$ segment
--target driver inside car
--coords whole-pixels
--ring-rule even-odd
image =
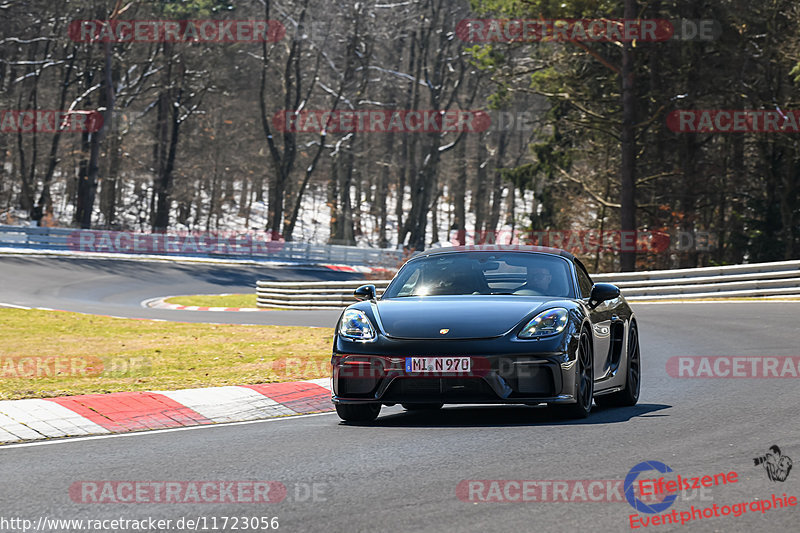
[[[550,288],[552,277],[551,273],[547,268],[539,267],[527,267],[526,283],[514,291],[515,294],[530,295],[547,295]]]
[[[467,262],[455,262],[445,268],[445,273],[441,282],[431,290],[430,295],[453,295],[474,294],[478,293],[475,281],[475,275],[471,265]]]

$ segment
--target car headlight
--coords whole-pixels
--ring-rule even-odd
[[[354,340],[369,341],[375,340],[376,336],[375,330],[366,314],[361,311],[354,309],[350,309],[345,311],[340,321],[339,328],[340,335],[348,339]]]
[[[566,327],[568,323],[568,311],[563,308],[554,308],[543,312],[534,317],[522,330],[518,336],[521,338],[532,338],[557,334],[563,331]]]

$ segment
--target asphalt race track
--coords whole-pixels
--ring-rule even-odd
[[[799,356],[797,334],[800,303],[740,303],[632,305],[639,318],[643,368],[642,396],[636,408],[596,409],[586,421],[561,421],[541,407],[449,407],[432,414],[406,413],[399,407],[385,408],[375,426],[343,426],[335,414],[301,416],[260,422],[7,446],[1,448],[0,518],[48,519],[197,519],[204,516],[209,531],[215,517],[218,531],[234,531],[232,517],[278,517],[281,532],[457,531],[631,531],[629,516],[636,511],[625,501],[495,502],[461,501],[457,488],[463,480],[621,480],[641,461],[661,461],[686,479],[735,471],[739,481],[708,490],[684,492],[665,513],[770,499],[772,495],[800,496],[800,472],[795,468],[784,482],[769,481],[765,469],[752,461],[776,444],[790,459],[800,460],[796,379],[693,379],[669,377],[664,367],[672,356]],[[191,320],[186,314],[136,308],[142,299],[167,294],[238,291],[257,278],[286,274],[276,271],[114,262],[3,258],[0,263],[4,281],[0,296],[1,302],[115,314]],[[85,503],[69,488],[77,482],[128,481],[268,481],[280,481],[288,491],[280,503]],[[744,514],[702,519],[682,525],[652,525],[639,531],[797,531],[797,506],[763,512],[748,510]],[[298,321],[320,326],[330,316],[295,312]],[[316,279],[333,273],[305,271],[294,273]],[[250,313],[229,313],[233,320],[253,321]],[[199,320],[218,321],[214,314],[197,313]],[[258,312],[257,320],[271,320],[279,315]],[[223,517],[229,517],[227,529],[221,528]],[[663,476],[650,471],[646,478]]]
[[[254,293],[256,280],[317,281],[360,279],[360,274],[339,272],[320,267],[264,266],[199,263],[181,263],[165,261],[117,260],[86,258],[0,256],[0,303],[31,307],[41,307],[86,313],[137,318],[149,318],[191,322],[317,326],[333,326],[339,312],[313,311],[302,312],[276,311],[249,313],[184,311],[142,308],[140,302],[149,298],[188,294]]]

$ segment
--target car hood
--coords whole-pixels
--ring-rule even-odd
[[[376,304],[384,333],[389,337],[407,339],[473,339],[497,337],[504,334],[538,309],[544,307],[553,298],[547,298],[513,295],[477,295],[473,296],[442,296],[408,297],[380,300]],[[450,331],[441,333],[445,329]]]

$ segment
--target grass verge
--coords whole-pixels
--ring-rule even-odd
[[[143,390],[160,390],[315,379],[328,376],[333,330],[324,328],[195,324],[125,319],[52,311],[0,309],[0,399],[38,398],[80,394]]]
[[[214,307],[249,308],[257,308],[257,297],[254,292],[253,294],[232,294],[210,295],[197,295],[177,296],[168,298],[164,301],[167,303],[185,306]]]

